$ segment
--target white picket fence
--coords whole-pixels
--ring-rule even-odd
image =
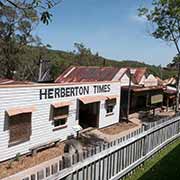
[[[165,146],[180,136],[180,115],[178,114],[173,117],[160,120],[159,122],[147,124],[146,127],[143,127],[133,132],[128,135],[118,139],[110,143],[105,143],[82,152],[78,152],[72,155],[68,154],[43,163],[34,167],[18,173],[2,180],[69,180],[117,180],[125,175],[141,164],[147,159],[157,152]]]

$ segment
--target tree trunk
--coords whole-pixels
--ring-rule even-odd
[[[177,86],[176,89],[177,89],[176,104],[176,112],[180,111],[179,110],[179,103],[180,91],[179,93],[180,89],[180,65],[178,62],[178,71],[177,84],[176,82]],[[173,33],[173,32],[169,26],[169,29],[172,36],[174,43],[178,53],[178,56],[180,56],[180,51],[177,40],[176,39]]]
[[[180,65],[178,62],[178,72],[177,85],[177,90],[176,103],[176,112],[180,111],[179,110],[179,101],[180,93],[179,95],[180,89]]]

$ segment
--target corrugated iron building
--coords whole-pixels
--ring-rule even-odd
[[[34,149],[52,143],[65,140],[69,136],[76,135],[80,128],[94,127],[101,128],[119,122],[120,90],[120,82],[105,81],[107,82],[97,82],[60,84],[56,83],[50,84],[22,84],[10,85],[6,84],[0,85],[0,95],[1,99],[0,112],[0,162],[14,157],[19,153],[22,155],[30,152]]]
[[[57,78],[55,82],[59,83],[78,82],[85,82],[106,81],[106,80],[113,81],[120,81],[122,89],[121,94],[121,114],[122,116],[126,115],[127,110],[128,94],[129,89],[128,91],[129,84],[131,85],[130,112],[135,112],[141,110],[154,108],[156,103],[156,107],[157,106],[161,106],[162,105],[162,101],[163,89],[161,86],[158,86],[158,82],[157,78],[147,72],[147,68],[142,67],[138,68],[124,68],[112,67],[80,66],[71,66],[63,73]],[[159,99],[157,103],[150,100],[154,98],[153,97],[157,99],[158,97]],[[131,78],[131,83],[129,83],[129,82]]]

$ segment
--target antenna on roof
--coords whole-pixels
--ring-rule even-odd
[[[38,82],[50,82],[51,81],[50,70],[51,69],[50,66],[49,62],[51,62],[49,60],[41,59],[40,58],[39,65],[39,69]]]

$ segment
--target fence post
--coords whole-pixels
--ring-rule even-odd
[[[144,140],[143,147],[143,156],[145,156],[148,152],[148,144],[149,146],[148,141],[148,135],[145,135],[144,139],[143,142]],[[147,131],[149,128],[147,124],[143,124],[144,130],[145,131]]]
[[[63,162],[64,168],[67,168],[72,166],[72,158],[71,154],[65,153],[62,158]]]

